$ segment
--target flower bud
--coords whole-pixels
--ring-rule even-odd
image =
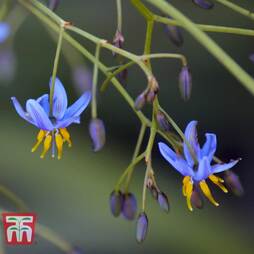
[[[156,115],[157,122],[161,130],[166,131],[164,132],[170,131],[171,127],[170,129],[170,124],[167,119],[164,113],[160,111],[158,111]]]
[[[160,206],[162,209],[163,210],[168,213],[169,211],[169,204],[168,199],[166,194],[162,192],[159,192],[158,197],[158,202]]]
[[[192,191],[191,202],[196,208],[201,209],[203,208],[204,204],[203,200],[199,192],[194,187],[193,193]]]
[[[169,38],[177,47],[181,47],[182,46],[184,42],[182,34],[179,28],[175,26],[169,25],[165,25],[165,30]]]
[[[141,110],[144,106],[146,103],[146,96],[145,92],[143,92],[136,98],[135,103],[135,105],[134,106],[136,110]]]
[[[149,189],[151,193],[151,194],[155,200],[158,200],[158,193],[157,189],[153,186],[152,185]]]
[[[60,0],[49,0],[48,3],[48,8],[52,10],[53,11],[55,11],[57,8],[60,2]]]
[[[136,215],[137,209],[137,202],[135,197],[132,193],[128,193],[124,195],[122,210],[122,214],[125,219],[130,220],[134,220]]]
[[[111,213],[112,213],[114,217],[118,217],[120,214],[122,209],[123,203],[123,196],[121,192],[122,191],[113,191],[110,196],[109,204],[110,204]]]
[[[117,29],[116,33],[113,40],[113,45],[118,48],[122,49],[123,48],[124,38],[123,34]],[[117,55],[115,54],[117,53],[113,52],[113,56]]]
[[[93,151],[96,152],[100,151],[103,147],[106,141],[106,137],[104,124],[103,121],[97,118],[98,119],[93,119],[90,121],[89,128],[90,137],[91,137],[93,144]]]
[[[238,176],[233,172],[231,171],[226,171],[224,179],[225,183],[232,192],[237,196],[242,196],[244,194],[244,190],[240,180]]]
[[[194,3],[198,6],[203,9],[208,9],[206,10],[211,9],[215,6],[214,5],[211,1],[205,0],[192,0],[193,2]]]
[[[139,216],[137,221],[136,234],[136,238],[138,242],[139,243],[143,242],[145,240],[148,230],[148,220],[147,216],[145,212],[141,212]]]
[[[183,99],[184,100],[186,101],[190,99],[192,87],[192,77],[188,67],[187,66],[183,66],[179,76],[179,85],[180,93]]]
[[[88,90],[91,90],[92,86],[92,76],[91,71],[86,68],[86,66],[81,65],[79,66],[75,66],[72,73],[72,78],[76,89],[81,93],[83,93]]]

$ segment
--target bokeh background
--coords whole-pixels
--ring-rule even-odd
[[[241,157],[244,159],[233,169],[240,177],[245,189],[245,195],[241,198],[221,193],[219,189],[213,187],[213,193],[221,204],[218,209],[206,202],[204,210],[188,211],[181,193],[181,177],[160,156],[155,145],[154,150],[154,167],[160,188],[168,194],[172,209],[169,214],[163,213],[153,199],[148,194],[147,205],[147,213],[149,217],[149,232],[146,241],[141,245],[137,244],[135,238],[135,222],[127,222],[120,218],[115,219],[110,213],[108,205],[109,195],[122,172],[129,163],[138,133],[139,123],[135,116],[126,103],[112,86],[105,94],[99,96],[99,116],[104,120],[107,131],[107,144],[104,150],[97,154],[92,153],[90,140],[88,135],[89,109],[83,114],[81,125],[72,126],[70,130],[74,145],[72,149],[65,149],[62,161],[52,160],[49,156],[42,161],[39,157],[39,152],[31,155],[30,150],[36,138],[37,130],[18,117],[10,102],[10,97],[15,95],[24,105],[26,98],[35,98],[48,91],[48,81],[51,75],[56,45],[46,28],[34,16],[29,15],[18,29],[14,37],[0,48],[11,46],[15,53],[16,61],[15,77],[8,81],[2,77],[0,83],[0,114],[1,118],[0,133],[1,146],[0,151],[0,183],[10,189],[22,198],[32,211],[36,211],[40,223],[49,227],[71,243],[84,249],[84,253],[168,253],[181,254],[198,253],[253,254],[254,218],[253,178],[254,158],[254,122],[253,118],[254,98],[214,58],[184,31],[185,45],[179,50],[168,39],[164,32],[164,27],[158,23],[155,27],[152,52],[182,52],[187,56],[193,76],[193,92],[191,100],[185,104],[180,98],[177,80],[181,65],[175,60],[155,60],[153,64],[154,72],[161,86],[160,100],[163,107],[170,113],[183,129],[190,120],[195,119],[199,121],[200,142],[204,141],[203,137],[205,132],[215,132],[218,136],[218,148],[217,155],[225,160]],[[114,0],[72,1],[62,0],[57,13],[62,17],[89,32],[111,41],[116,30],[116,9]],[[204,11],[193,5],[190,0],[172,0],[171,2],[196,22],[212,24],[252,28],[254,23],[218,4],[212,11]],[[123,1],[124,15],[123,31],[125,38],[125,48],[137,54],[142,53],[145,33],[145,22],[127,0]],[[233,35],[210,34],[224,49],[250,73],[254,75],[254,66],[247,57],[254,52],[253,38]],[[55,254],[63,252],[37,236],[35,245],[28,247],[5,247],[8,253],[18,254],[41,253]],[[62,80],[69,94],[71,103],[81,92],[74,86],[72,69],[66,59],[62,56],[58,75]],[[136,96],[146,85],[144,76],[138,68],[130,68],[127,88],[131,95]],[[135,193],[140,205],[145,165],[140,163],[135,172],[130,191]],[[117,65],[111,53],[104,50],[102,56],[103,62],[110,66]],[[15,209],[8,200],[0,195],[1,206],[7,209]],[[235,1],[245,7],[254,10],[254,1]],[[95,47],[91,43],[79,38],[83,45],[93,52]],[[12,15],[11,23],[15,24],[26,13],[20,12],[18,16]],[[93,66],[85,59],[81,59],[90,71]],[[100,83],[105,78],[100,73]]]

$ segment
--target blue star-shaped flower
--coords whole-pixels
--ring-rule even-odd
[[[208,186],[205,180],[208,178],[215,184],[219,187],[226,193],[228,192],[223,184],[224,180],[214,175],[215,173],[219,173],[227,170],[231,168],[237,164],[238,160],[235,160],[228,163],[222,164],[217,164],[211,165],[216,150],[217,142],[216,135],[211,133],[206,133],[206,142],[201,149],[197,138],[197,131],[196,129],[197,121],[191,121],[187,126],[185,132],[185,139],[189,142],[192,152],[184,142],[183,147],[183,151],[184,155],[176,153],[164,143],[158,143],[160,152],[165,159],[179,172],[184,176],[183,183],[183,194],[186,198],[189,210],[193,210],[191,202],[191,198],[193,191],[194,185],[197,189],[198,185],[208,200],[216,206],[220,205],[214,200],[214,199]],[[197,162],[194,161],[194,155],[196,158]]]
[[[41,158],[43,158],[52,145],[52,157],[54,157],[55,144],[58,151],[58,159],[62,158],[62,148],[65,141],[71,146],[71,142],[70,135],[66,128],[73,123],[80,123],[80,116],[89,104],[91,97],[91,92],[86,92],[73,104],[67,108],[68,103],[67,96],[66,92],[60,80],[56,77],[54,94],[53,99],[52,116],[49,115],[50,112],[49,95],[45,94],[40,97],[36,100],[32,99],[27,100],[26,105],[26,111],[24,111],[17,99],[14,97],[11,98],[14,106],[19,116],[35,126],[40,130],[37,136],[37,142],[33,148],[32,147],[32,152],[34,152],[44,140],[44,149]]]
[[[9,24],[4,22],[0,22],[0,44],[2,43],[7,39],[10,34],[10,28]]]

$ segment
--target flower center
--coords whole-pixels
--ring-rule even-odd
[[[73,146],[72,145],[70,135],[66,128],[59,128],[61,129],[56,129],[51,132],[43,130],[40,130],[37,136],[37,141],[31,151],[35,152],[42,142],[44,141],[43,147],[44,145],[43,151],[40,157],[44,158],[46,154],[51,147],[52,145],[52,156],[54,159],[55,153],[55,146],[57,149],[58,155],[58,159],[62,159],[63,145],[66,141],[67,142],[69,147]]]

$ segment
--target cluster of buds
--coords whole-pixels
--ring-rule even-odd
[[[110,196],[109,202],[111,211],[114,217],[119,217],[121,214],[125,219],[130,220],[134,220],[136,216],[137,208],[137,202],[135,196],[131,193],[126,193],[124,194],[120,191],[113,191]]]
[[[208,10],[213,8],[214,6],[214,5],[211,1],[207,0],[192,0],[193,2],[194,3],[201,8],[204,9]]]
[[[136,98],[135,102],[135,106],[136,110],[141,110],[147,102],[148,103],[152,104],[154,100],[159,91],[159,86],[157,81],[155,77],[153,76],[152,76],[148,78],[148,85],[146,89]]]

